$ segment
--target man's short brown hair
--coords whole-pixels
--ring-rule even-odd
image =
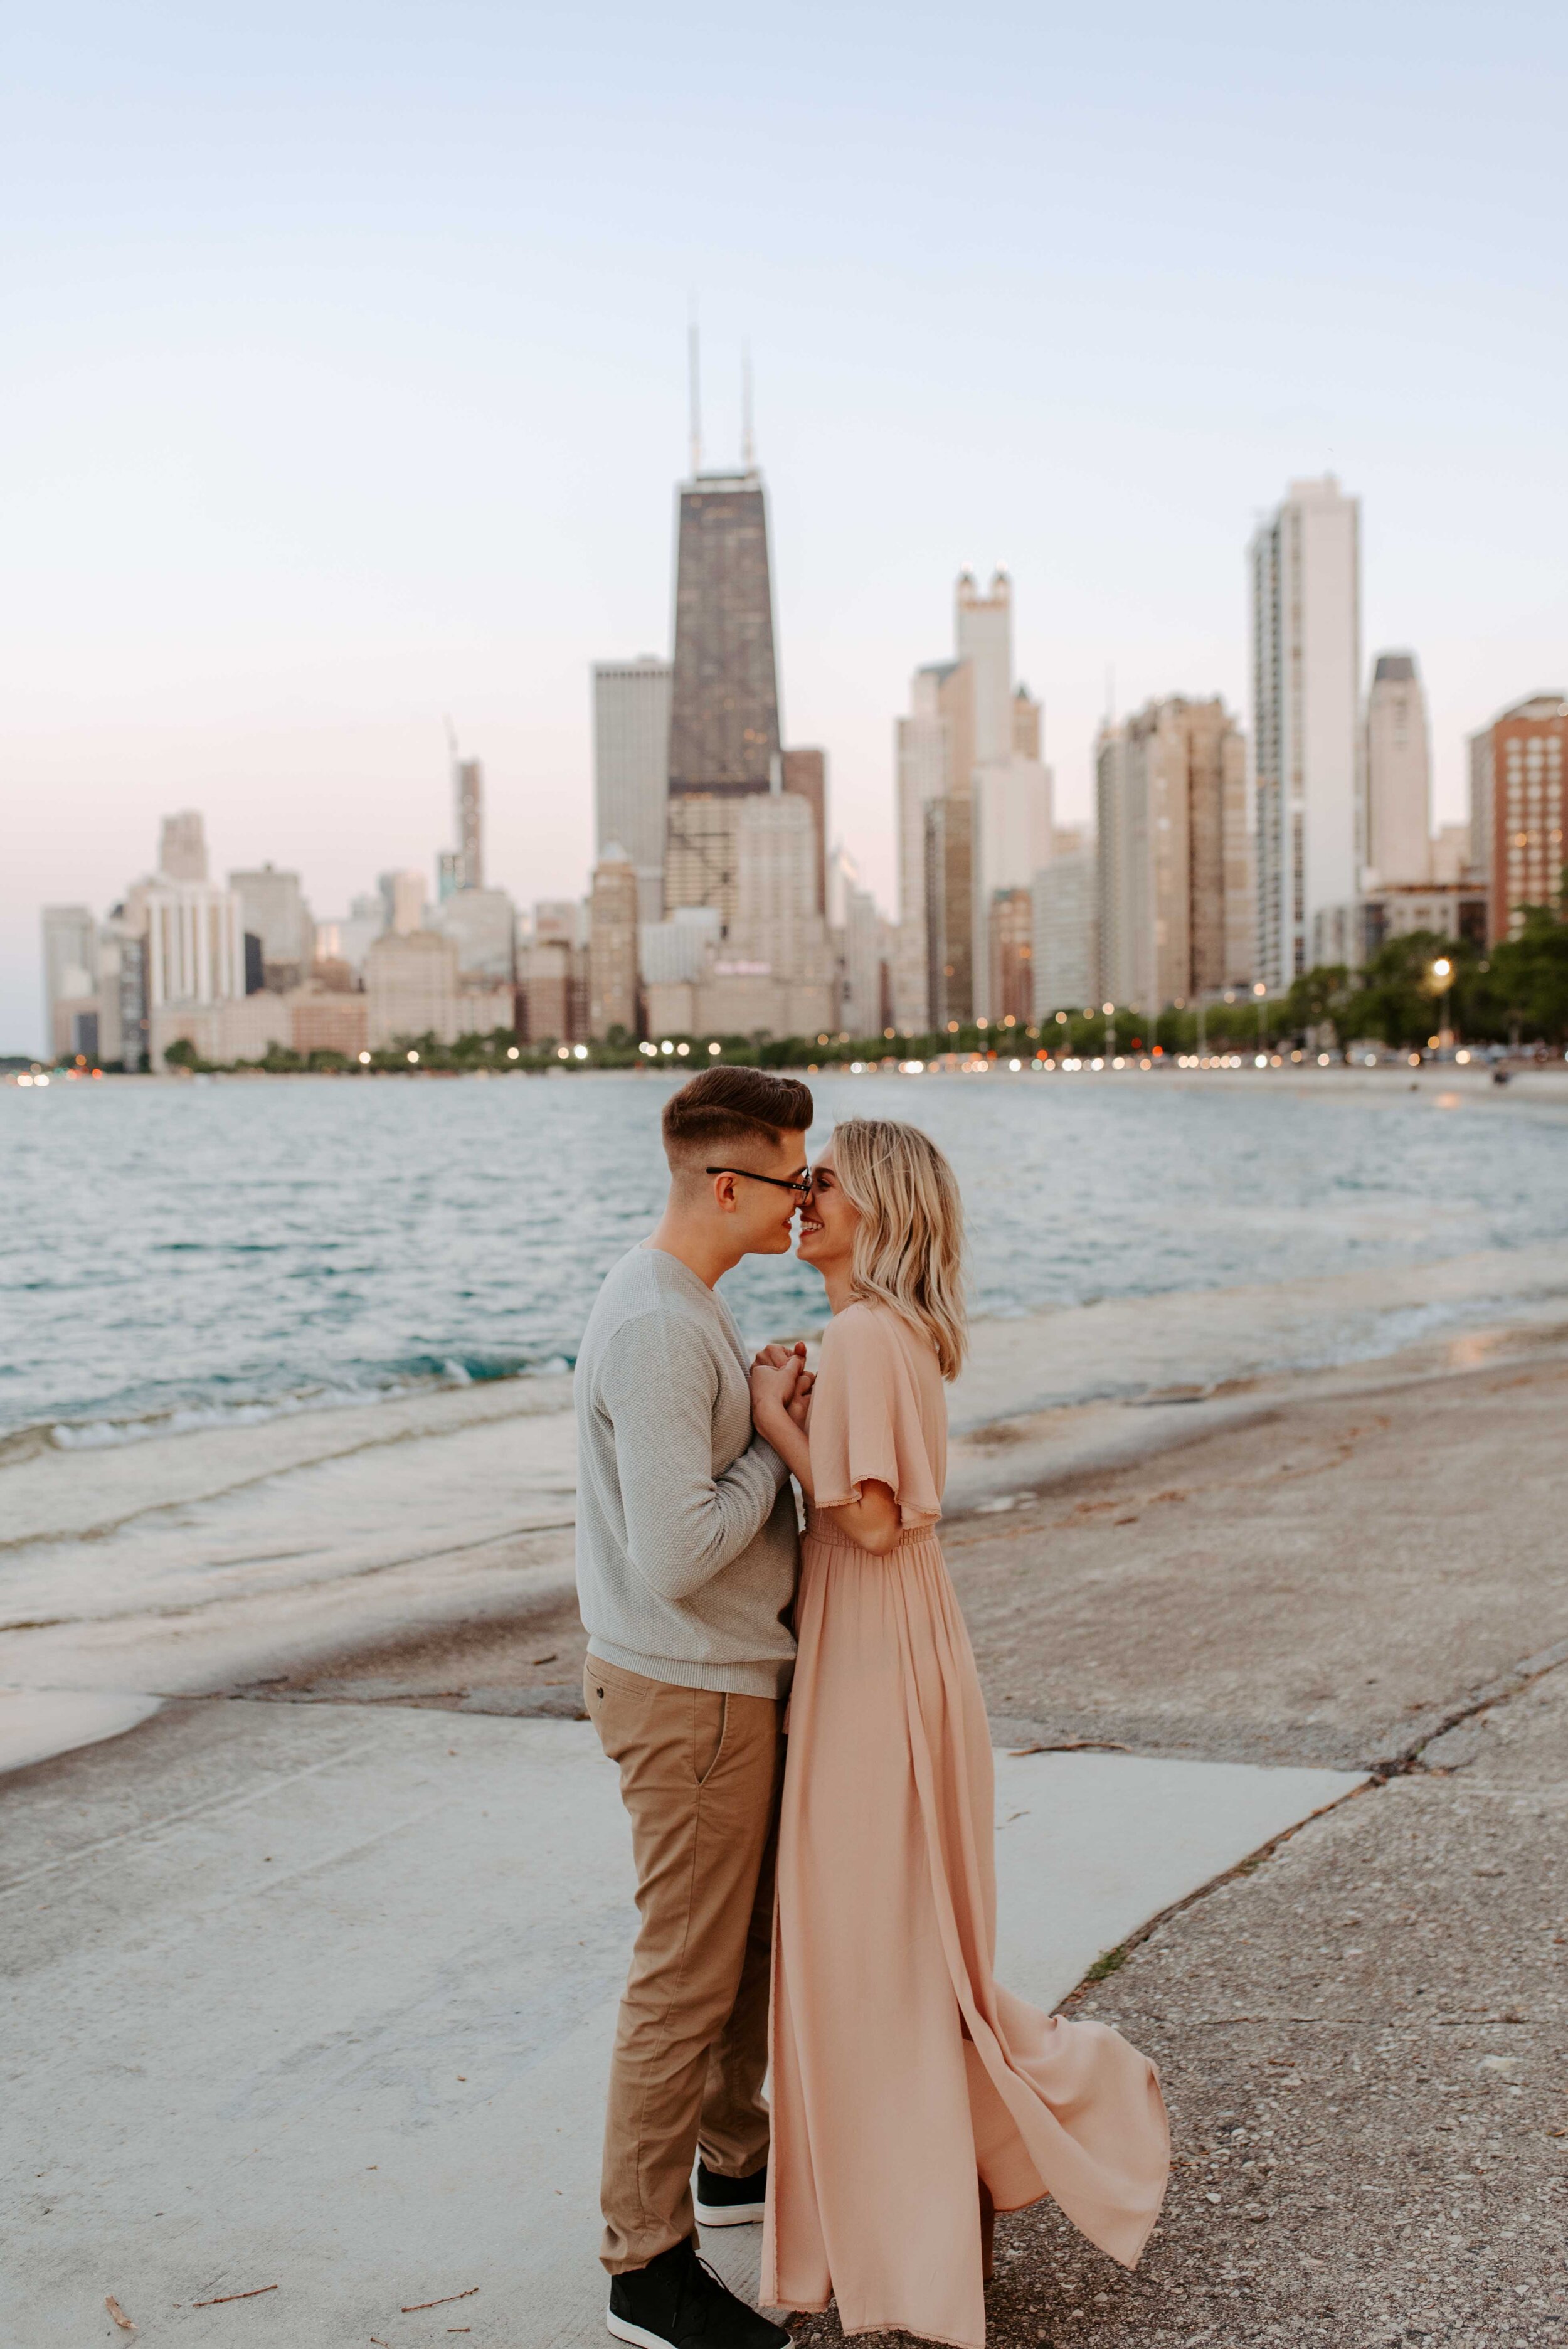
[[[775,1143],[786,1133],[805,1133],[813,1121],[814,1106],[810,1089],[798,1081],[747,1067],[721,1066],[703,1071],[675,1093],[665,1105],[662,1123],[665,1150],[672,1166],[689,1164],[711,1152],[722,1154],[746,1143]]]

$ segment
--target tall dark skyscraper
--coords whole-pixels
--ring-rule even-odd
[[[679,499],[674,667],[670,730],[670,793],[744,793],[769,790],[780,741],[766,504],[759,476],[750,470],[740,473],[699,475],[681,490]]]
[[[820,750],[781,750],[766,500],[759,473],[748,459],[735,472],[696,472],[679,492],[674,654],[670,688],[667,823],[664,899],[666,916],[695,906],[717,910],[727,937],[739,905],[741,813],[748,801],[772,793],[799,794],[812,809],[816,913],[821,914],[827,822],[825,757]]]

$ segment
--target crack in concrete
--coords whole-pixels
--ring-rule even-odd
[[[1423,1733],[1396,1756],[1370,1766],[1363,1781],[1276,1835],[1233,1866],[1154,1916],[1114,1950],[1104,1952],[1058,2008],[1065,2013],[1126,1962],[1127,1958],[1164,1926],[1233,1882],[1250,1877],[1287,1843],[1318,1819],[1363,1796],[1377,1793],[1396,1778],[1427,1773],[1419,1756],[1428,1745],[1467,1720],[1511,1701],[1568,1661],[1567,1638],[1522,1661],[1447,1715],[1438,1729]],[[1495,2018],[1454,2018],[1468,2022],[1514,2021],[1512,2015]]]

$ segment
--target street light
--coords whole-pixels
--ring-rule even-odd
[[[1257,1003],[1257,1038],[1259,1049],[1263,1049],[1264,1041],[1264,1019],[1267,990],[1265,981],[1259,980],[1253,984],[1253,991]]]
[[[1432,979],[1440,990],[1442,1006],[1439,1022],[1439,1048],[1443,1043],[1453,1041],[1449,1027],[1449,1001],[1454,973],[1452,961],[1448,957],[1439,957],[1430,967]]]
[[[1108,1022],[1105,1043],[1105,1056],[1109,1060],[1114,1056],[1116,1048],[1115,1005],[1108,1000],[1100,1008]]]

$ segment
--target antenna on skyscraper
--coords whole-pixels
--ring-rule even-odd
[[[688,386],[690,469],[692,478],[696,478],[701,465],[700,358],[696,302],[695,295],[691,298],[688,329]]]
[[[742,346],[742,439],[741,452],[743,471],[749,472],[755,470],[755,443],[753,412],[753,380],[748,338]]]
[[[456,730],[450,716],[446,715],[443,721],[451,762],[455,770],[459,761],[459,743]]]

